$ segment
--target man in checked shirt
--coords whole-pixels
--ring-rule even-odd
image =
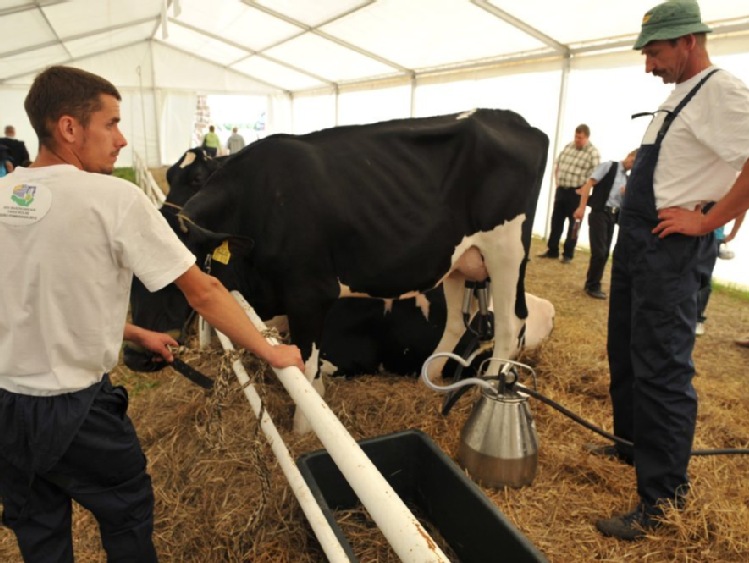
[[[551,222],[551,229],[548,241],[548,250],[539,256],[545,258],[559,258],[559,244],[566,220],[568,224],[567,235],[563,247],[562,263],[569,263],[573,258],[578,235],[575,225],[574,213],[580,202],[579,188],[586,182],[600,162],[600,155],[598,149],[589,141],[590,129],[586,124],[581,124],[576,127],[574,141],[566,145],[558,157],[555,170],[556,190]]]

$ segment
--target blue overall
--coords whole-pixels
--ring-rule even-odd
[[[709,77],[711,73],[693,88],[663,122],[654,144],[641,146],[632,169],[620,216],[620,231],[613,257],[608,329],[608,350],[615,436],[634,442],[634,452],[618,445],[624,455],[634,455],[638,493],[646,510],[656,515],[665,501],[673,500],[680,504],[689,486],[687,473],[696,423],[697,397],[692,382],[694,367],[692,360],[698,305],[697,297],[701,277],[708,273],[716,251],[712,233],[701,237],[674,234],[661,238],[651,232],[658,222],[653,186],[655,170],[662,142],[672,122]]]

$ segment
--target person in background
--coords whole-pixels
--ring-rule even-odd
[[[13,162],[10,157],[9,152],[5,145],[0,144],[0,177],[4,177],[6,174],[11,173],[14,169]]]
[[[574,213],[575,221],[582,221],[587,206],[591,206],[591,210],[588,216],[589,236],[591,255],[584,289],[589,296],[598,299],[606,299],[606,295],[601,288],[601,283],[605,266],[607,262],[621,203],[623,198],[627,179],[627,173],[632,167],[637,151],[633,150],[620,162],[607,161],[598,165],[589,179],[580,189],[580,204]],[[593,193],[589,196],[592,188]]]
[[[3,243],[3,259],[0,263],[0,466],[0,499],[3,505],[2,523],[13,531],[25,562],[73,563],[72,500],[95,515],[108,561],[148,563],[158,560],[152,540],[154,497],[143,451],[127,411],[127,390],[112,385],[108,373],[116,364],[124,337],[172,362],[170,347],[178,343],[167,334],[152,332],[126,322],[131,284],[134,274],[153,292],[174,281],[197,312],[240,346],[250,350],[276,367],[303,366],[297,347],[268,344],[223,285],[196,267],[194,255],[184,246],[148,198],[134,184],[111,176],[119,151],[128,144],[119,128],[121,94],[108,80],[76,68],[53,65],[37,75],[25,100],[25,108],[39,140],[39,153],[33,165],[0,179],[0,239]]]
[[[566,239],[563,248],[563,263],[569,263],[573,259],[577,240],[577,226],[573,215],[580,202],[579,188],[590,178],[594,170],[600,161],[600,156],[596,147],[589,141],[590,129],[586,124],[579,124],[575,130],[574,142],[567,144],[558,157],[555,172],[556,187],[547,251],[539,256],[545,258],[559,259],[559,244],[564,227],[565,221],[569,222]]]
[[[208,156],[212,157],[216,157],[218,155],[218,151],[220,147],[220,140],[218,136],[215,132],[215,128],[212,124],[209,128],[209,132],[205,134],[203,139],[202,146]]]
[[[631,171],[619,220],[619,233],[614,250],[609,304],[608,349],[614,435],[633,444],[633,448],[617,441],[616,450],[634,462],[638,502],[630,511],[595,522],[602,534],[624,540],[638,540],[661,523],[666,508],[683,508],[690,486],[688,472],[697,417],[697,397],[692,381],[695,370],[693,360],[700,280],[710,272],[716,254],[713,231],[749,208],[749,89],[733,75],[712,65],[707,51],[707,34],[712,30],[702,22],[699,5],[693,0],[668,0],[647,11],[634,46],[645,58],[645,70],[675,87],[664,103],[654,112]]]
[[[230,135],[227,141],[227,147],[230,154],[234,154],[240,150],[245,147],[245,140],[243,136],[238,133],[238,129],[236,127],[232,129],[232,135]]]
[[[705,323],[707,319],[706,312],[710,296],[712,292],[712,275],[716,261],[714,261],[709,275],[702,279],[701,286],[698,296],[699,302],[699,314],[696,326],[695,335],[700,336],[705,334]],[[714,231],[716,250],[716,257],[725,258],[721,251],[721,245],[727,244],[736,237],[746,214],[742,213],[735,219],[730,233],[725,235],[724,225]]]
[[[0,138],[0,145],[4,145],[8,149],[9,155],[14,167],[25,167],[30,164],[29,153],[23,141],[16,139],[16,135],[15,128],[11,125],[7,125],[4,130],[5,134],[4,138]]]

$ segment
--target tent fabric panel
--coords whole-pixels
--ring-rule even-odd
[[[51,65],[64,63],[70,60],[70,55],[60,44],[42,48],[36,49],[10,56],[5,56],[0,59],[0,80],[15,79],[23,76],[29,73],[30,69],[34,70],[30,78],[25,78],[22,82],[29,83],[32,81],[37,69],[41,69]]]
[[[192,27],[205,30],[221,37],[223,28],[230,26],[249,9],[246,5],[236,0],[179,0],[180,14],[176,16],[176,20]]]
[[[161,9],[160,3],[152,0],[130,0],[117,2],[97,0],[76,0],[48,6],[44,10],[45,15],[55,30],[56,34],[64,40],[69,37],[75,37],[85,34],[89,31],[125,25],[129,22],[138,21],[147,18],[159,18]]]
[[[595,0],[566,0],[562,2],[550,2],[546,0],[524,0],[520,2],[509,0],[488,0],[489,3],[523,21],[531,25],[538,30],[564,44],[574,44],[620,36],[634,36],[639,32],[642,16],[648,9],[657,4],[659,0],[629,0],[625,2],[602,2]]]
[[[79,39],[65,42],[65,45],[71,56],[76,59],[110,51],[129,45],[134,44],[150,33],[153,27],[150,23],[142,24],[83,37]]]
[[[349,49],[322,37],[310,34],[306,34],[265,51],[267,55],[298,68],[303,68],[318,76],[331,81],[340,82],[359,80],[369,77],[392,75],[397,69]]]
[[[259,0],[255,2],[244,0],[249,4],[255,3],[266,7],[273,11],[284,15],[311,27],[316,27],[340,15],[345,14],[372,3],[372,0],[316,0],[312,2],[301,2],[297,0]]]
[[[227,68],[217,65],[213,62],[192,54],[174,49],[159,41],[155,41],[151,43],[153,51],[155,84],[158,89],[173,90],[187,90],[192,92],[215,93],[269,94],[277,92],[277,88],[261,83]]]
[[[45,21],[41,13],[37,11],[24,11],[17,13],[13,13],[0,16],[2,23],[2,46],[0,46],[0,56],[5,57],[5,53],[12,53],[25,49],[32,48],[36,45],[43,44],[54,41],[56,37]]]
[[[196,111],[197,95],[192,93],[171,92],[162,96],[159,106],[159,127],[161,140],[159,164],[163,163],[169,165],[175,163],[192,144]]]
[[[191,18],[180,16],[178,21],[206,31],[254,51],[259,51],[303,32],[302,28],[278,18],[272,16],[260,10],[240,4],[236,5],[236,9],[231,9],[219,12],[218,7],[194,0],[190,0],[190,6],[194,3],[204,8],[193,11],[185,6],[182,12],[185,16],[192,14]],[[207,15],[205,7],[210,8]]]
[[[113,83],[121,91],[129,89],[153,88],[151,59],[149,45],[145,43],[139,43],[131,46],[109,50],[66,63],[71,66],[78,67],[101,76]]]
[[[325,86],[328,84],[306,74],[295,70],[260,56],[253,56],[244,59],[230,66],[240,72],[268,83],[272,83],[281,89],[289,91],[309,89]]]
[[[490,4],[528,24],[545,34],[564,44],[577,45],[588,42],[597,42],[616,37],[635,39],[640,30],[642,17],[649,9],[658,4],[660,0],[629,0],[625,2],[602,2],[598,0],[566,0],[562,2],[552,2],[548,0],[486,0]],[[728,0],[700,0],[700,5],[703,21],[712,22],[747,17],[747,3]]]
[[[360,124],[366,122],[384,121],[410,117],[411,107],[411,86],[400,86],[381,90],[363,89],[339,95],[338,108],[338,125]]]
[[[294,98],[292,113],[292,122],[286,132],[297,134],[303,134],[333,126],[337,123],[336,112],[336,103],[335,96],[330,94],[322,94],[324,95],[306,96],[302,96]],[[275,131],[281,132],[280,127],[273,126]]]
[[[324,31],[410,69],[419,69],[439,67],[460,62],[486,59],[511,53],[537,49],[544,46],[538,40],[489,14],[484,10],[468,2],[457,3],[452,0],[411,0],[407,3],[397,0],[381,0],[368,7],[323,27]]]
[[[156,36],[155,40],[211,60],[220,65],[227,65],[246,56],[249,52],[208,36],[197,33],[178,24],[172,23],[167,26],[168,37],[164,39],[160,31]]]

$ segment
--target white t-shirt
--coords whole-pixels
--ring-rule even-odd
[[[722,198],[734,183],[738,173],[749,158],[749,89],[738,79],[723,69],[712,75],[681,111],[665,135],[655,172],[654,189],[657,209],[674,206],[692,209],[699,203],[705,201],[716,201]],[[660,106],[660,110],[674,110],[687,93],[714,67],[710,67],[683,83],[677,85],[667,100]],[[667,113],[659,110],[648,128],[643,141],[643,145],[653,144],[659,129]]]
[[[152,291],[163,288],[182,274],[196,261],[143,193],[132,183],[106,175],[86,173],[70,165],[19,169],[0,180],[0,363],[0,388],[13,392],[39,396],[54,395],[81,390],[99,381],[102,375],[116,365],[121,345],[133,273]]]

